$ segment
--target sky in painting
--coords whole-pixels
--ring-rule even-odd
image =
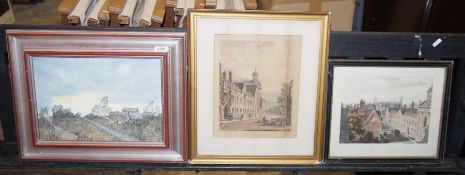
[[[402,104],[411,104],[412,101],[416,103],[425,100],[427,95],[426,91],[431,87],[435,88],[433,85],[433,77],[428,75],[422,75],[415,71],[415,69],[405,69],[407,68],[397,70],[391,69],[381,69],[377,70],[372,68],[363,68],[366,69],[371,69],[360,73],[356,76],[350,75],[334,75],[337,79],[335,83],[344,95],[338,95],[342,100],[342,102],[347,104],[358,103],[363,99],[370,103],[374,101],[381,102],[400,102],[402,97]],[[356,72],[361,69],[354,67],[352,72]]]
[[[154,105],[161,106],[161,63],[160,59],[126,58],[86,58],[42,57],[33,57],[34,84],[37,103],[37,109],[39,112],[41,107],[48,107],[50,112],[54,105],[61,104],[65,108],[69,108],[74,113],[80,112],[83,116],[91,112],[92,108],[99,103],[101,98],[108,96],[109,105],[113,111],[120,111],[124,107],[136,107],[141,111],[150,101],[154,101]]]
[[[215,72],[219,72],[219,66],[220,62],[222,71],[232,71],[232,78],[234,82],[240,82],[252,80],[252,75],[255,70],[257,72],[262,86],[261,92],[269,105],[276,105],[277,98],[280,94],[282,84],[291,80],[297,83],[299,79],[300,63],[301,41],[301,36],[283,36],[261,35],[216,35],[215,38]],[[298,84],[294,84],[294,87],[298,87]]]

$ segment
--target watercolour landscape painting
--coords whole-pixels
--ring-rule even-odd
[[[432,99],[433,83],[433,77],[392,75],[386,76],[367,76],[349,77],[350,83],[344,84],[348,93],[344,97],[342,103],[340,103],[341,113],[340,143],[400,143],[419,144],[428,142],[428,136],[430,120],[430,112]]]
[[[286,138],[296,136],[297,113],[299,85],[301,37],[297,36],[248,35],[215,35],[215,58],[214,62],[215,66],[214,85],[216,94],[214,99],[215,109],[215,137],[234,137],[243,138],[253,137],[257,138],[266,137]]]
[[[164,142],[162,91],[162,60],[157,57],[126,58],[122,57],[113,58],[97,57],[99,58],[43,57],[35,56],[31,58],[35,91],[37,115],[37,123],[40,141],[80,141],[103,142]]]
[[[451,64],[447,62],[386,61],[357,61],[337,60],[330,63],[330,70],[332,78],[332,83],[330,91],[331,101],[331,108],[329,121],[330,125],[328,137],[328,159],[374,159],[414,159],[418,158],[435,159],[440,156],[445,114],[447,109],[448,69]]]

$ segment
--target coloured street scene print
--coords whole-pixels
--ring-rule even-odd
[[[371,76],[367,75],[363,77],[352,77],[351,83],[345,84],[346,91],[344,99],[340,105],[341,112],[340,143],[412,143],[427,143],[429,130],[430,112],[432,101],[433,82],[431,77],[393,75],[379,76]]]
[[[279,138],[296,137],[297,116],[299,85],[301,42],[301,36],[244,35],[215,35],[214,86],[214,137],[220,137],[255,138],[268,137]]]
[[[163,142],[163,124],[162,103],[161,60],[156,58],[77,58],[55,57],[33,57],[32,60],[37,113],[37,122],[40,141],[82,141],[105,142]]]

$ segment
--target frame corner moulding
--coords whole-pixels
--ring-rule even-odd
[[[437,164],[442,162],[444,158],[445,140],[453,64],[453,61],[404,61],[382,60],[331,60],[329,66],[329,71],[328,110],[325,145],[326,146],[324,161],[332,164],[347,163],[365,163],[374,162],[382,164]]]
[[[186,33],[167,30],[155,32],[120,31],[12,29],[7,29],[8,48],[18,140],[21,159],[28,160],[63,161],[130,162],[187,162],[186,90],[187,84],[185,74]]]

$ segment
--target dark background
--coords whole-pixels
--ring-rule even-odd
[[[9,6],[7,0],[0,0],[0,16],[3,15],[7,10],[8,12]]]
[[[364,9],[363,26],[362,31],[401,32],[417,32],[440,33],[465,33],[465,0],[365,0]]]
[[[0,144],[0,173],[15,174],[51,174],[54,167],[62,170],[52,174],[79,174],[100,169],[112,171],[119,170],[123,174],[141,174],[150,170],[159,170],[190,171],[194,174],[210,171],[214,174],[219,174],[215,171],[272,171],[286,171],[292,174],[325,174],[318,172],[327,171],[335,172],[342,171],[354,171],[358,174],[419,174],[465,174],[465,142],[465,34],[465,0],[364,0],[364,10],[362,30],[368,33],[360,33],[333,32],[331,36],[330,57],[335,58],[355,59],[408,60],[454,60],[454,74],[452,78],[452,92],[448,126],[448,134],[446,147],[446,162],[440,166],[428,165],[382,166],[375,163],[370,164],[346,165],[296,166],[238,165],[203,165],[134,163],[48,162],[18,161],[18,157],[14,122],[10,87],[8,73],[8,64],[6,60],[4,28],[0,26],[0,59],[0,118],[4,121],[3,126],[7,133],[5,137],[6,142]],[[438,38],[447,38],[438,48],[433,48],[429,45],[424,44],[422,57],[417,55],[421,43],[432,43]],[[413,33],[369,33],[370,32],[388,32],[455,33],[460,35],[440,34],[422,34],[423,41],[416,40]],[[72,29],[68,26],[30,26],[26,28]],[[6,0],[0,0],[0,15],[6,7]],[[12,2],[35,2],[38,0],[12,0]],[[96,174],[114,174],[114,172],[99,172]],[[70,168],[69,172],[62,171]],[[60,0],[45,0],[49,1],[62,1]],[[21,14],[15,12],[17,17]],[[28,169],[32,172],[25,173]],[[43,9],[46,11],[55,9]],[[132,30],[127,28],[122,30]]]

